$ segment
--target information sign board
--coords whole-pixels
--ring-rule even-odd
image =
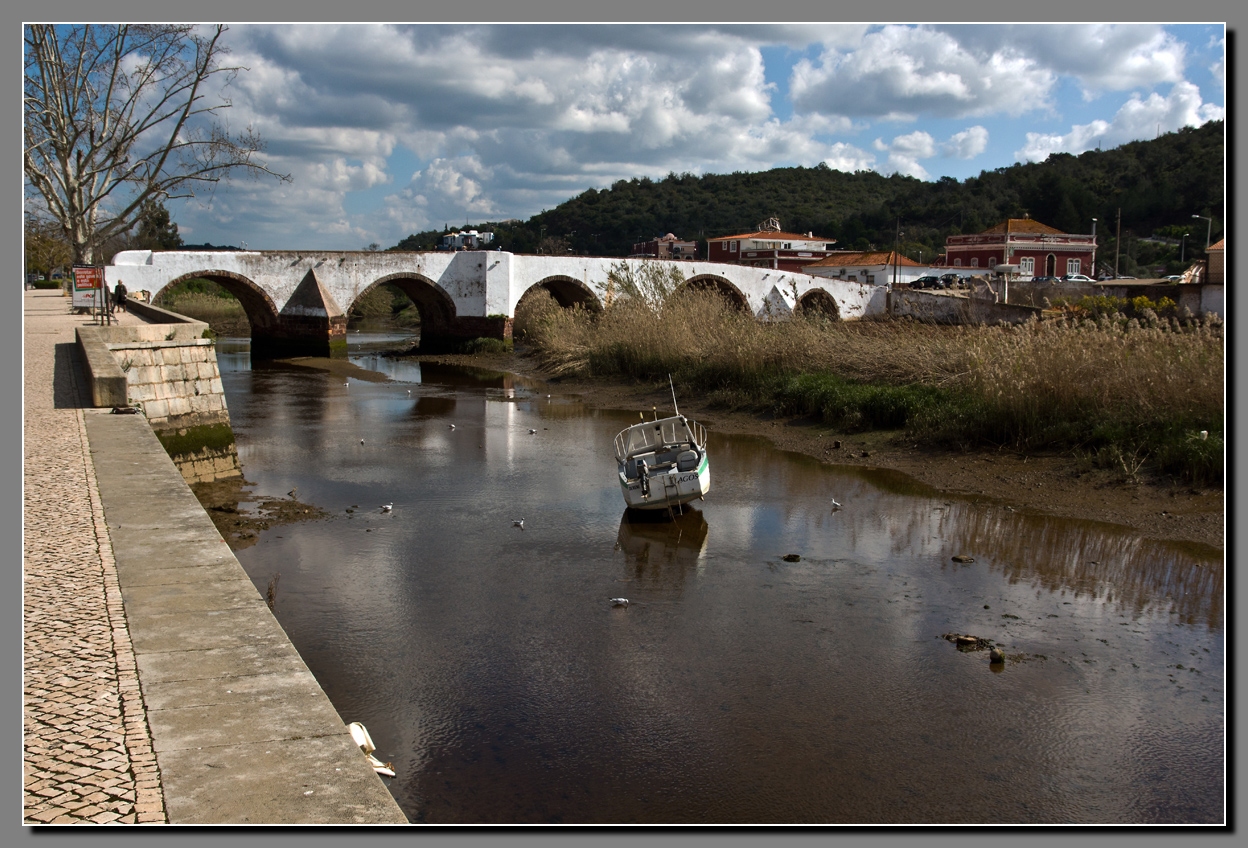
[[[84,309],[91,310],[99,308],[108,296],[104,281],[104,268],[100,266],[74,265],[72,279],[73,288],[71,305],[73,309]]]

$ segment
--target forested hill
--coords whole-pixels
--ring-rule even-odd
[[[1007,218],[1026,215],[1067,232],[1089,233],[1093,216],[1099,219],[1098,242],[1111,244],[1117,212],[1121,207],[1123,239],[1191,233],[1189,244],[1203,249],[1205,222],[1192,220],[1193,213],[1214,217],[1214,241],[1221,236],[1224,181],[1224,123],[1219,121],[1107,150],[1051,155],[1044,163],[1014,164],[960,182],[948,176],[932,182],[896,175],[886,177],[870,171],[846,173],[821,166],[780,168],[764,172],[698,176],[673,174],[658,182],[645,178],[617,182],[609,190],[590,190],[526,221],[482,222],[475,227],[496,232],[495,245],[514,252],[536,252],[540,244],[547,250],[624,256],[635,242],[671,232],[683,239],[700,239],[751,231],[763,220],[777,216],[784,230],[833,237],[844,248],[892,247],[898,218],[903,231],[902,250],[913,258],[929,259],[942,250],[946,235],[979,232]],[[445,230],[413,234],[394,249],[429,249]]]

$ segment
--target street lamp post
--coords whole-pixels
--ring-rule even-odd
[[[1190,233],[1184,233],[1181,239],[1181,248],[1180,263],[1184,265],[1185,259],[1185,241],[1189,234]]]
[[[1202,219],[1208,221],[1207,232],[1206,250],[1207,252],[1210,245],[1211,233],[1212,219],[1213,218],[1194,214],[1192,216],[1193,219]]]

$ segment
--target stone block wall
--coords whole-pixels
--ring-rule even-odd
[[[163,339],[156,341],[119,341],[106,345],[127,380],[127,404],[140,407],[154,431],[188,482],[204,482],[241,474],[213,342],[208,339]]]

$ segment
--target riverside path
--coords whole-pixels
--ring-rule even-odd
[[[58,291],[26,291],[24,295],[23,643],[24,817],[25,824],[186,823],[405,823],[407,819],[351,739],[339,717],[142,417],[89,409],[90,393],[73,332],[91,319],[69,314],[68,303]],[[121,325],[144,323],[134,315],[121,314]]]

